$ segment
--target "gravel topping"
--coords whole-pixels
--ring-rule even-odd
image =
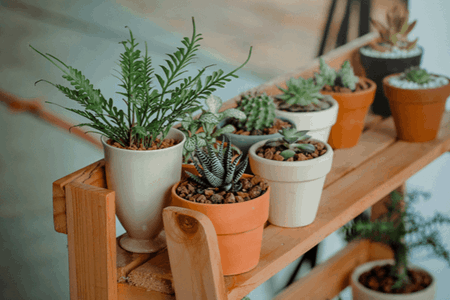
[[[405,89],[426,89],[435,88],[449,84],[449,80],[445,77],[441,76],[431,75],[431,79],[428,83],[424,84],[420,84],[406,80],[401,78],[401,75],[397,76],[396,76],[389,79],[389,83],[393,86]]]
[[[367,56],[381,58],[404,58],[416,56],[421,54],[422,52],[421,48],[420,48],[416,46],[416,47],[410,50],[402,50],[394,46],[392,51],[382,52],[376,50],[371,48],[372,47],[364,47],[360,49],[361,53]]]

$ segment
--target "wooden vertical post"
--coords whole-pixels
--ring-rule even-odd
[[[72,182],[66,185],[67,213],[67,227],[69,258],[70,300],[117,300],[116,242],[115,231],[115,195],[113,191],[75,182]]]
[[[169,257],[174,283],[175,292],[177,299],[186,300],[226,300],[227,298],[216,232],[212,223],[207,216],[199,212],[179,207],[168,207],[163,210],[163,217],[168,249]]]
[[[383,198],[373,205],[371,209],[371,220],[375,220],[387,212],[386,204],[388,206],[391,200],[390,193]],[[406,183],[404,183],[396,189],[394,190],[403,195],[407,194],[406,193]]]

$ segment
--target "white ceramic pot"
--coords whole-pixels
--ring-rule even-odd
[[[327,95],[323,98],[332,102],[332,106],[326,110],[311,112],[289,112],[280,110],[276,110],[275,113],[277,117],[282,117],[291,120],[299,131],[308,130],[308,135],[315,139],[322,141],[328,141],[328,139],[332,126],[336,123],[339,105],[331,96]]]
[[[333,150],[326,142],[327,151],[324,155],[310,160],[290,162],[269,160],[256,155],[256,150],[268,140],[256,143],[249,149],[249,157],[251,169],[253,173],[267,179],[271,187],[269,217],[269,222],[275,225],[285,227],[299,227],[311,224],[315,219],[318,209],[326,176],[331,169],[333,156]]]
[[[361,284],[358,280],[361,274],[371,269],[376,266],[380,266],[382,265],[389,264],[393,265],[394,261],[391,259],[386,260],[379,260],[365,263],[357,267],[353,272],[351,276],[351,283],[353,298],[355,300],[431,300],[435,298],[436,286],[436,281],[434,277],[428,272],[429,275],[432,276],[432,283],[425,289],[415,293],[407,294],[388,294],[372,290],[367,288]],[[416,266],[410,266],[414,269],[418,269],[424,271],[423,269]]]
[[[127,232],[120,240],[120,245],[127,251],[138,253],[153,253],[166,246],[164,236],[160,234],[163,227],[162,214],[162,209],[171,203],[171,187],[181,179],[182,157],[182,151],[185,140],[184,134],[179,130],[171,128],[166,138],[172,138],[182,141],[176,145],[165,149],[141,151],[122,149],[108,145],[104,136],[102,142],[104,146],[106,178],[108,188],[115,191],[116,207],[116,215]]]

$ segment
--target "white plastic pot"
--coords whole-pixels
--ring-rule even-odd
[[[332,126],[336,123],[339,105],[331,96],[327,95],[323,98],[333,103],[331,107],[325,110],[312,112],[289,112],[280,110],[276,110],[275,113],[277,117],[282,117],[291,120],[299,131],[308,130],[308,135],[315,139],[322,141],[328,141],[328,139]]]
[[[432,278],[432,283],[428,287],[421,291],[409,294],[389,294],[376,291],[367,288],[359,282],[359,278],[361,274],[372,269],[373,267],[377,266],[381,266],[387,264],[394,265],[394,260],[390,259],[386,260],[379,260],[365,263],[357,267],[353,272],[351,276],[351,283],[353,299],[356,300],[432,300],[435,298],[436,286],[436,281],[434,277],[428,272],[428,273]],[[426,271],[416,266],[410,266],[415,269]]]
[[[182,151],[185,140],[184,134],[179,130],[171,128],[166,138],[171,138],[182,141],[175,146],[159,150],[151,150],[141,151],[120,149],[106,144],[107,138],[103,137],[102,142],[104,147],[106,179],[108,188],[115,191],[116,207],[116,215],[127,232],[120,240],[120,244],[125,250],[136,253],[150,253],[158,251],[166,245],[164,235],[160,234],[163,227],[162,214],[162,209],[171,203],[171,187],[181,179],[182,157]]]
[[[269,160],[256,155],[256,150],[263,145],[267,140],[256,143],[249,149],[249,156],[250,166],[253,173],[260,176],[268,181],[271,187],[269,215],[269,222],[275,225],[283,227],[299,227],[311,224],[315,220],[319,205],[326,176],[331,169],[333,156],[333,151],[331,147],[325,143],[327,150],[325,154],[316,158],[304,161],[296,161],[292,162]]]

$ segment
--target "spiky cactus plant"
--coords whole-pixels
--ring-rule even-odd
[[[408,41],[408,35],[412,30],[416,24],[417,20],[411,23],[408,23],[409,15],[409,11],[406,9],[399,6],[394,6],[391,10],[387,11],[386,17],[387,21],[387,27],[383,25],[378,21],[372,19],[369,19],[379,33],[381,38],[381,44],[373,42],[369,45],[374,49],[382,52],[391,51],[394,46],[400,49],[411,49],[415,47],[417,43],[417,38],[413,41]]]
[[[406,80],[420,84],[424,84],[428,83],[431,79],[431,77],[429,73],[424,69],[421,69],[417,67],[416,68],[412,68],[406,71],[405,71],[404,75]]]
[[[287,89],[279,87],[278,88],[285,93],[276,97],[282,100],[291,105],[295,105],[306,106],[310,104],[314,104],[321,105],[320,101],[318,101],[324,97],[320,92],[323,86],[323,83],[318,83],[316,84],[313,78],[306,79],[299,77],[298,79],[290,78],[286,83]]]
[[[345,61],[341,67],[341,69],[337,72],[326,64],[322,56],[319,60],[320,64],[320,73],[315,75],[315,80],[317,85],[340,86],[348,88],[352,90],[352,91],[356,89],[356,84],[358,83],[359,79],[354,73],[353,69],[349,61]]]
[[[213,150],[211,144],[206,144],[208,152],[201,151],[196,145],[195,153],[199,163],[192,158],[196,169],[200,176],[198,176],[186,171],[187,175],[195,182],[205,188],[217,188],[222,191],[235,192],[242,190],[242,185],[239,180],[244,173],[248,163],[248,156],[241,161],[242,153],[232,162],[232,156],[231,143],[225,135],[217,153]],[[224,152],[223,147],[224,143],[228,143]]]
[[[257,130],[261,130],[272,127],[274,123],[275,119],[275,113],[276,107],[273,101],[266,93],[258,95],[253,96],[249,95],[242,96],[241,100],[237,104],[237,109],[241,111],[246,114],[246,119],[242,120],[239,124],[241,128],[246,128],[247,131]]]

